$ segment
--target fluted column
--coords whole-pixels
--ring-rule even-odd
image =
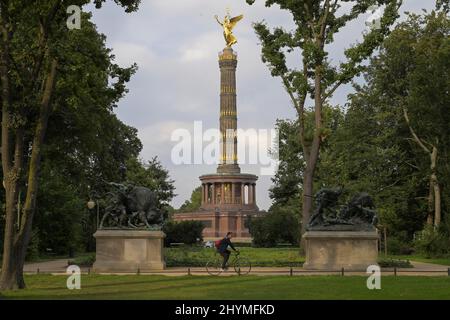
[[[236,78],[237,56],[230,47],[226,47],[219,55],[220,79],[220,129],[222,141],[221,142],[221,148],[220,163],[217,171],[220,173],[240,173],[240,169],[237,163],[237,116],[236,89]]]
[[[235,198],[236,191],[235,189],[235,185],[234,181],[231,185],[231,200],[232,204],[235,204],[236,203]]]
[[[202,184],[201,187],[201,193],[202,195],[201,200],[202,204],[205,204],[204,193],[205,195],[204,188],[204,184]]]

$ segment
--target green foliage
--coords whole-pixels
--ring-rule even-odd
[[[115,2],[125,8],[125,11],[128,13],[133,12],[138,10],[141,0],[114,0]],[[101,8],[103,3],[107,1],[105,0],[93,0],[94,5],[95,3],[96,8]]]
[[[262,61],[268,64],[272,75],[281,77],[286,88],[299,105],[296,105],[299,117],[303,116],[302,104],[309,94],[313,99],[315,87],[314,80],[318,74],[322,79],[323,96],[328,98],[334,91],[333,87],[350,81],[363,70],[361,63],[378,47],[389,32],[389,28],[395,21],[398,16],[398,11],[401,1],[395,0],[361,0],[353,2],[350,8],[340,11],[341,3],[327,0],[315,1],[265,0],[266,7],[277,5],[282,9],[291,13],[296,26],[294,30],[287,31],[280,27],[274,28],[272,32],[265,22],[258,22],[253,26],[261,42],[262,48]],[[374,29],[365,35],[363,41],[354,45],[345,51],[347,61],[341,63],[338,67],[332,65],[328,58],[327,45],[334,41],[334,37],[346,24],[367,12],[372,5],[386,5],[379,29]],[[295,53],[296,49],[300,49],[303,66],[302,70],[290,69],[286,63],[286,54]],[[253,4],[255,0],[247,0],[248,4]]]
[[[26,261],[31,261],[35,260],[39,258],[39,249],[40,243],[39,232],[37,229],[33,229],[31,233],[31,237],[30,242],[27,248],[26,257]]]
[[[251,219],[246,223],[253,238],[253,245],[259,247],[274,247],[278,243],[284,243],[297,244],[299,239],[298,218],[293,213],[280,210],[275,210],[264,215],[264,216]]]
[[[269,191],[269,195],[273,202],[269,211],[278,210],[294,213],[297,217],[301,217],[301,196],[303,171],[305,167],[305,159],[299,137],[299,128],[298,121],[282,120],[277,120],[276,127],[279,133],[279,148],[278,152],[279,168],[272,179],[272,186]],[[333,136],[343,120],[344,116],[343,112],[338,108],[333,108],[329,106],[325,106],[323,111],[324,115],[323,124],[323,134],[324,140],[323,145],[324,149],[329,148],[331,141],[328,137]],[[314,115],[312,112],[306,112],[306,124],[313,132]],[[319,171],[317,180],[321,180]]]
[[[355,85],[355,93],[350,95],[345,115],[335,117],[333,129],[323,145],[315,177],[315,190],[327,186],[342,186],[350,193],[365,191],[374,197],[382,226],[388,227],[388,249],[400,253],[411,252],[410,244],[416,232],[423,229],[428,207],[430,163],[429,156],[420,151],[412,139],[404,118],[402,106],[407,106],[412,124],[424,139],[433,143],[438,142],[439,155],[437,166],[438,177],[442,190],[442,202],[443,218],[448,217],[450,195],[448,185],[450,174],[448,163],[450,147],[449,139],[450,107],[448,82],[450,56],[449,43],[449,18],[442,14],[430,13],[420,17],[412,15],[404,22],[398,25],[384,42],[378,55],[370,61],[365,74],[366,82],[364,86]],[[275,177],[271,193],[275,206],[296,206],[299,202],[299,191],[295,186],[301,184],[301,172],[295,171],[302,166],[303,155],[299,143],[295,143],[298,125],[294,122],[284,121],[280,127],[280,167]]]
[[[170,221],[164,225],[163,230],[166,234],[165,243],[166,247],[172,243],[195,244],[203,240],[202,234],[204,227],[203,223],[200,221],[188,220],[190,221],[184,221],[176,222]]]
[[[40,245],[39,246],[40,252],[44,252],[48,249],[51,249],[53,253],[62,255],[74,250],[84,250],[83,246],[82,231],[82,221],[85,215],[89,214],[86,209],[86,200],[81,197],[79,188],[69,183],[66,176],[63,176],[57,167],[50,167],[50,161],[46,161],[43,165],[40,182],[41,189],[38,198],[38,204],[34,224],[39,230]]]
[[[393,267],[400,268],[413,268],[413,266],[410,262],[409,260],[405,260],[386,258],[380,258],[382,259],[378,259],[378,265],[382,268],[395,268]]]
[[[370,57],[379,46],[390,31],[390,27],[398,17],[398,10],[403,0],[364,0],[344,2],[328,0],[313,1],[265,0],[265,5],[269,7],[278,5],[281,10],[285,10],[291,14],[295,26],[293,30],[287,31],[279,26],[271,30],[264,21],[254,24],[254,29],[261,43],[262,61],[267,64],[272,76],[280,78],[297,113],[298,137],[302,150],[302,159],[304,163],[301,174],[302,210],[302,230],[304,231],[312,211],[312,195],[314,191],[314,184],[317,179],[315,175],[323,143],[333,131],[324,126],[327,116],[327,106],[328,100],[341,85],[348,83],[364,70],[364,60]],[[369,10],[372,5],[384,5],[384,11],[378,28],[373,28],[363,36],[362,42],[354,44],[344,51],[345,61],[338,64],[332,62],[329,58],[329,44],[333,43],[335,35],[345,26]],[[294,59],[300,63],[300,68],[292,68],[287,65],[287,55],[299,55]],[[247,0],[248,4],[253,4],[255,0]],[[340,10],[344,3],[347,8]]]
[[[155,157],[146,163],[144,163],[135,158],[130,158],[127,163],[127,180],[136,185],[146,187],[155,192],[161,208],[167,207],[172,199],[175,195],[174,192],[175,188],[173,184],[174,181],[170,179],[169,173],[161,164],[157,157]]]
[[[393,236],[394,237],[388,237],[387,240],[387,248],[388,254],[395,255],[406,255],[410,254],[414,252],[414,249],[411,243],[411,241],[401,239]]]
[[[137,130],[122,123],[114,114],[113,109],[119,100],[127,91],[125,84],[136,70],[136,66],[121,68],[114,64],[110,49],[105,46],[106,38],[97,32],[95,25],[89,21],[89,15],[83,15],[83,29],[68,33],[64,41],[60,41],[59,54],[64,56],[64,63],[59,64],[61,70],[54,96],[55,106],[49,121],[45,147],[42,151],[43,155],[39,192],[34,223],[39,227],[40,245],[40,252],[50,248],[57,254],[65,254],[74,250],[94,250],[94,240],[92,236],[96,228],[96,210],[89,212],[86,208],[86,204],[93,190],[97,195],[104,192],[104,181],[121,181],[119,167],[131,158],[136,158],[143,147],[137,136]]]
[[[301,155],[301,146],[298,137],[298,127],[297,122],[286,120],[277,120],[276,127],[279,133],[279,144],[278,157],[280,161],[277,172],[272,179],[272,186],[269,191],[269,195],[273,202],[273,206],[288,208],[299,216],[300,214],[300,208],[299,204],[301,191],[301,173],[304,167],[304,161]]]
[[[190,200],[186,200],[180,207],[177,211],[178,212],[191,212],[195,211],[199,209],[201,205],[201,200],[202,196],[201,191],[202,193],[202,187],[200,186],[193,190],[193,191],[191,195]]]
[[[96,254],[95,253],[91,253],[89,254],[83,255],[72,260],[69,260],[68,265],[76,265],[82,267],[92,267],[95,262],[96,258]]]
[[[65,254],[74,250],[90,250],[94,249],[92,235],[95,230],[95,217],[86,208],[86,203],[89,198],[89,188],[101,193],[104,181],[120,181],[118,168],[130,158],[136,158],[143,147],[137,136],[137,130],[124,124],[118,119],[113,110],[127,91],[126,84],[137,69],[136,64],[124,69],[114,63],[114,57],[106,46],[106,37],[98,32],[89,14],[82,14],[82,29],[69,31],[63,22],[67,19],[66,6],[56,7],[56,16],[49,23],[48,43],[45,47],[46,54],[42,56],[42,70],[35,69],[42,53],[38,48],[37,42],[42,40],[40,27],[54,2],[42,0],[38,5],[23,1],[16,1],[16,8],[9,7],[10,17],[17,26],[11,45],[12,58],[14,62],[14,70],[11,75],[14,108],[12,112],[17,125],[24,124],[26,132],[24,144],[30,147],[38,111],[38,100],[42,98],[39,90],[46,75],[50,58],[56,57],[59,63],[55,90],[52,97],[53,105],[48,123],[45,144],[42,148],[42,162],[39,180],[40,184],[33,223],[37,227],[34,236],[37,240],[29,245],[43,253],[48,247],[58,254]],[[138,1],[115,1],[129,9],[137,9]],[[21,200],[23,206],[26,185],[24,176],[20,182]],[[0,244],[3,243],[4,217],[0,217]],[[26,152],[24,169],[28,169],[29,152]],[[73,1],[69,4],[82,5],[90,1]],[[4,199],[4,189],[1,188],[0,199]],[[32,71],[37,72],[34,80]]]
[[[415,247],[418,253],[423,254],[427,258],[435,258],[450,257],[450,235],[448,230],[450,230],[449,226],[441,226],[441,228],[437,230],[431,226],[427,226],[422,232],[420,232],[414,242]]]

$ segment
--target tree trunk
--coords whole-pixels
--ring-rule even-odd
[[[434,194],[433,199],[434,197],[434,226],[435,228],[439,227],[439,226],[441,222],[441,195],[440,186],[438,182],[436,171],[437,156],[438,152],[437,147],[433,145],[433,149],[430,157],[431,163],[431,169],[430,186],[433,190]]]
[[[309,171],[308,165],[303,174],[303,181],[302,204],[302,211],[301,228],[300,251],[300,255],[304,255],[306,251],[306,244],[304,240],[303,235],[306,231],[307,224],[309,223],[311,210],[312,210],[313,198],[313,182],[312,184],[313,178],[313,172]]]
[[[434,192],[431,179],[430,177],[429,186],[428,205],[427,219],[426,223],[428,226],[432,226],[433,225],[434,215]]]
[[[19,288],[17,278],[16,268],[15,268],[17,257],[15,247],[15,234],[16,214],[15,201],[14,182],[10,182],[7,178],[5,181],[6,199],[6,216],[5,227],[2,268],[0,278],[0,290],[6,290],[17,289]]]
[[[28,245],[30,240],[38,188],[38,179],[41,157],[41,151],[44,140],[50,113],[50,102],[55,83],[57,64],[56,60],[53,59],[50,71],[47,77],[42,99],[39,118],[36,127],[33,141],[32,150],[28,173],[28,179],[26,199],[23,209],[23,213],[19,230],[16,235],[15,229],[16,215],[16,196],[18,189],[18,174],[12,175],[15,179],[6,179],[5,183],[7,192],[7,216],[5,230],[5,240],[2,271],[0,278],[0,289],[5,290],[20,289],[25,288],[25,283],[23,275],[23,269]],[[19,129],[16,135],[15,167],[10,171],[14,172],[21,170],[22,162],[21,151],[23,151],[23,132]]]
[[[305,155],[306,163],[306,167],[303,174],[302,213],[301,236],[306,232],[306,227],[309,222],[311,214],[313,202],[313,190],[314,174],[318,161],[321,143],[322,115],[322,73],[322,69],[320,65],[317,65],[315,71],[315,95],[314,93],[315,101],[315,130],[312,144],[308,152],[306,151],[306,147],[303,143],[303,151]],[[301,253],[305,253],[305,241],[301,237],[300,248]]]
[[[407,111],[406,107],[403,107],[403,114],[412,136],[415,141],[426,153],[430,155],[430,167],[431,171],[429,183],[429,189],[430,187],[428,202],[428,207],[429,207],[427,219],[427,224],[432,226],[433,222],[433,209],[434,211],[434,227],[436,228],[440,225],[441,219],[441,193],[440,186],[438,182],[436,171],[437,162],[438,148],[437,150],[438,139],[436,139],[436,146],[430,143],[426,143],[433,148],[430,150],[425,144],[418,136],[410,124],[410,120]]]
[[[3,177],[3,185],[5,189],[5,200],[6,204],[5,213],[5,227],[3,253],[2,270],[0,276],[0,290],[14,289],[18,288],[17,276],[15,268],[17,257],[15,248],[16,208],[16,196],[18,189],[18,182],[20,171],[12,164],[11,133],[10,123],[11,117],[11,98],[10,75],[9,69],[10,65],[10,51],[9,46],[10,38],[8,28],[6,23],[7,19],[4,9],[1,13],[1,19],[0,28],[1,32],[0,39],[0,70],[2,114],[2,139],[1,154]]]
[[[306,230],[306,227],[309,222],[310,217],[310,213],[312,209],[313,199],[313,184],[312,182],[313,178],[313,174],[307,164],[307,167],[304,172],[303,182],[302,203],[302,221],[301,230],[302,236]]]
[[[31,157],[29,166],[28,177],[27,192],[23,210],[23,214],[19,232],[18,234],[17,257],[16,265],[18,276],[18,280],[22,279],[23,284],[23,269],[28,245],[31,237],[32,225],[36,204],[38,189],[38,179],[41,160],[41,151],[44,141],[50,114],[50,103],[56,80],[57,62],[54,58],[51,64],[50,72],[47,77],[42,99],[40,113],[34,136]]]

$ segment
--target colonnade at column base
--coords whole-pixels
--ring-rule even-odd
[[[245,222],[248,217],[257,217],[265,213],[261,211],[228,211],[206,210],[199,209],[199,211],[186,213],[178,213],[173,216],[174,221],[184,221],[189,220],[200,221],[204,223],[205,227],[203,234],[204,241],[219,239],[224,237],[228,231],[233,233],[233,241],[238,242],[251,242],[252,239],[248,229],[245,226]]]

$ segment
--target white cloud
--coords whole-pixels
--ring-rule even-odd
[[[127,67],[134,63],[138,64],[140,68],[147,68],[152,66],[158,61],[158,57],[146,46],[134,43],[124,42],[119,41],[112,44],[113,52],[116,58],[116,63],[123,67]]]

